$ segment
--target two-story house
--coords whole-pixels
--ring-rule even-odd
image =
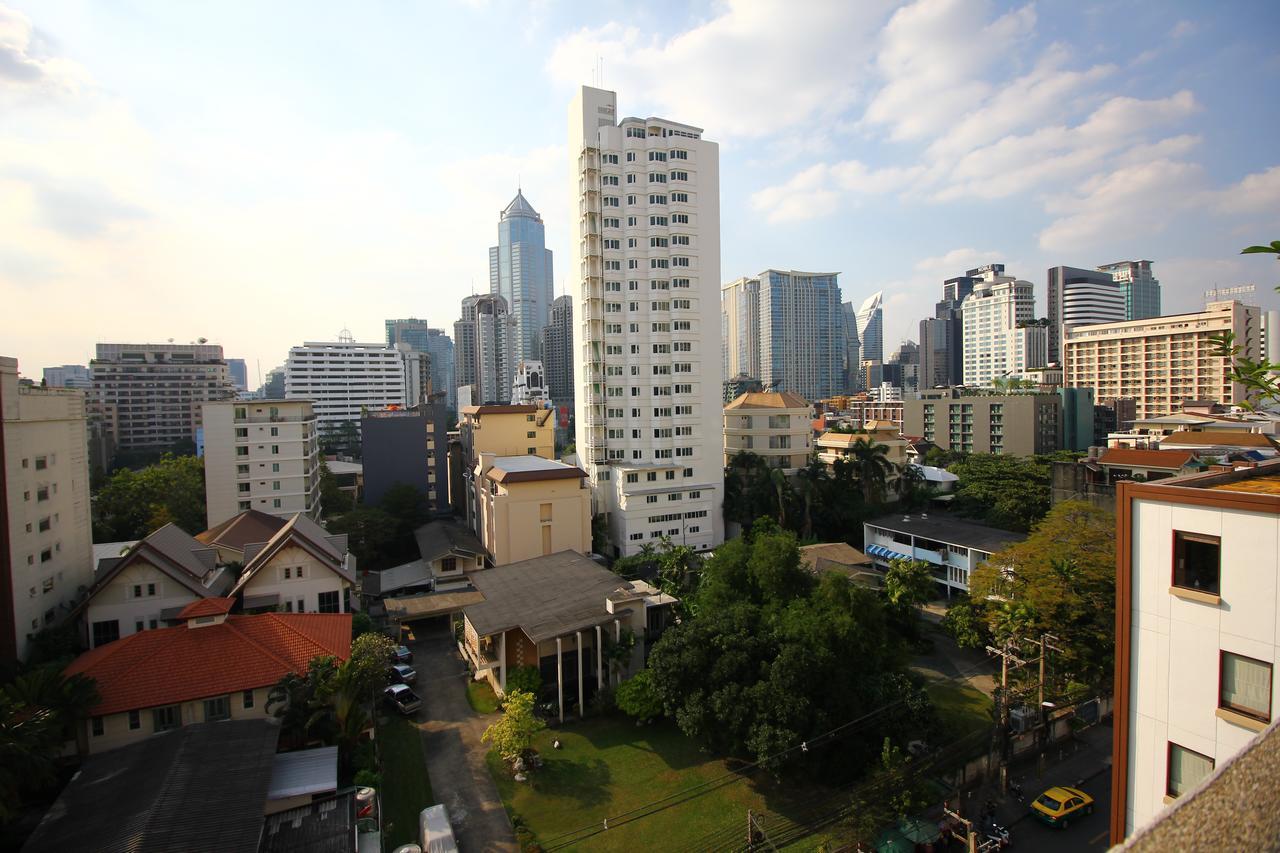
[[[294,612],[344,613],[352,610],[353,597],[348,593],[355,588],[356,558],[348,551],[346,534],[331,535],[306,515],[298,512],[266,542],[246,545],[242,570],[231,594],[242,599],[243,609],[247,612],[274,610]]]

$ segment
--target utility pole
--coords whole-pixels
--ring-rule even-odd
[[[1000,788],[1002,794],[1007,793],[1007,767],[1011,745],[1008,729],[1009,725],[1008,676],[1010,660],[1017,666],[1022,666],[1027,663],[1013,654],[1013,638],[1008,638],[1001,648],[986,646],[987,653],[1000,656],[1002,662],[1001,667],[1000,713],[999,734],[1001,739]]]
[[[973,822],[963,817],[958,813],[950,809],[944,804],[943,810],[946,815],[951,817],[958,821],[965,827],[966,835],[966,849],[967,853],[977,853],[977,847],[978,835],[974,828]]]
[[[1050,649],[1064,654],[1065,650],[1054,646],[1049,640],[1059,640],[1056,636],[1046,633],[1042,633],[1038,641],[1030,641],[1038,644],[1040,652],[1038,662],[1039,668],[1038,679],[1038,712],[1039,720],[1038,743],[1039,748],[1037,770],[1038,776],[1042,776],[1045,768],[1045,748],[1048,742],[1048,723],[1046,706],[1044,696],[1046,673],[1047,654]]]

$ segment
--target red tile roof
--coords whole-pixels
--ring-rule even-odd
[[[1195,454],[1189,451],[1112,448],[1106,450],[1098,459],[1098,464],[1105,465],[1133,466],[1176,470],[1185,466],[1197,458]]]
[[[1172,433],[1161,440],[1162,445],[1167,444],[1171,446],[1223,447],[1253,447],[1276,450],[1278,445],[1271,436],[1242,430],[1211,430],[1202,432],[1180,431]]]
[[[220,624],[197,627],[182,626],[139,632],[85,653],[67,666],[67,675],[81,673],[95,680],[101,701],[90,712],[101,715],[174,704],[274,685],[288,672],[305,672],[312,657],[331,655],[344,660],[350,658],[351,614],[304,614],[270,613],[258,615],[232,615]]]
[[[212,616],[228,614],[235,602],[235,598],[225,598],[214,597],[210,598],[199,599],[186,606],[178,613],[177,618],[181,620],[199,617]]]

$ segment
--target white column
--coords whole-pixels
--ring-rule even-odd
[[[620,643],[620,633],[621,629],[620,620],[615,618],[614,620],[615,634],[615,642]],[[621,672],[614,677],[615,686],[621,679]]]
[[[595,653],[597,661],[597,690],[603,689],[605,685],[603,678],[603,664],[602,653],[603,649],[602,638],[602,626],[598,624],[595,628],[596,635],[595,642]]]
[[[579,702],[579,712],[580,718],[584,717],[585,692],[583,678],[583,654],[582,633],[580,630],[575,632],[575,638],[577,646],[577,671]]]
[[[562,660],[562,641],[560,637],[556,637],[557,675],[558,700],[559,710],[559,722],[564,723],[564,704],[563,683]]]
[[[507,632],[504,630],[500,636],[499,651],[499,682],[501,691],[505,696],[506,690],[506,662],[507,658],[506,651],[506,640]]]

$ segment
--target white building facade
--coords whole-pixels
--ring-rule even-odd
[[[322,434],[336,431],[343,422],[351,422],[359,429],[362,408],[375,409],[412,405],[415,392],[425,382],[416,353],[375,343],[364,343],[345,340],[333,342],[308,342],[291,348],[285,368],[285,399],[290,400],[310,400],[313,404],[318,429]]]
[[[861,360],[883,362],[883,292],[880,291],[867,298],[861,305],[855,314],[857,335],[860,344]]]
[[[1046,356],[1047,332],[1046,327],[1030,325],[1034,320],[1034,295],[1032,282],[998,274],[990,268],[981,268],[981,279],[962,303],[963,331],[963,383],[967,386],[986,386],[996,379],[1044,365]]]
[[[578,211],[575,259],[576,444],[594,493],[596,512],[606,513],[614,553],[627,556],[664,536],[699,550],[710,550],[724,539],[720,507],[723,499],[720,274],[718,144],[702,139],[701,129],[658,118],[618,118],[615,92],[582,86],[568,113],[572,209]]]

